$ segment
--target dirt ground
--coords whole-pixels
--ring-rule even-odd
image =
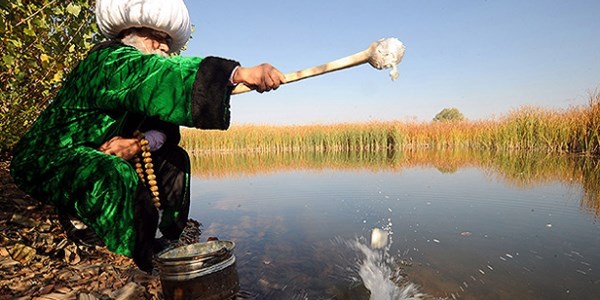
[[[9,174],[10,157],[3,154],[0,158],[0,299],[119,299],[162,299],[160,279],[157,275],[149,275],[139,270],[130,258],[112,253],[102,247],[92,248],[76,244],[68,239],[52,207],[36,201],[18,189]]]

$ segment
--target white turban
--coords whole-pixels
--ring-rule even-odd
[[[115,39],[121,31],[130,28],[146,27],[167,33],[173,40],[170,51],[175,52],[181,49],[189,39],[191,34],[191,25],[188,11],[183,0],[96,0],[96,15],[97,23],[102,34],[111,39]]]

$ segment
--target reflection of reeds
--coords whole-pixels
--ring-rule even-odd
[[[224,177],[238,175],[258,174],[290,170],[352,169],[373,170],[394,169],[394,166],[399,165],[402,159],[401,155],[388,155],[385,151],[381,152],[369,151],[313,151],[299,152],[291,151],[287,152],[249,152],[239,153],[229,152],[225,153],[192,155],[192,172],[194,176],[207,177]]]
[[[441,150],[373,151],[351,151],[267,152],[204,154],[192,155],[192,172],[195,177],[222,177],[258,174],[291,170],[322,170],[326,169],[345,170],[357,170],[373,172],[384,171],[400,172],[404,169],[419,167],[433,167],[444,173],[453,172],[464,167],[476,167],[484,169],[490,176],[519,187],[529,187],[534,185],[559,182],[568,185],[576,184],[582,186],[584,193],[581,205],[600,217],[600,160],[596,157],[562,154],[550,154],[541,152],[515,151],[511,152],[501,151],[483,151],[444,149]]]
[[[586,207],[595,212],[597,217],[600,217],[600,160],[588,157],[584,157],[578,161],[578,169],[582,170],[581,175],[579,175],[578,181],[582,183],[583,189],[585,193],[581,201],[581,206]]]
[[[370,151],[429,148],[438,149],[455,148],[499,150],[531,150],[549,152],[564,152],[594,154],[600,154],[600,91],[590,96],[590,105],[584,108],[576,107],[565,110],[552,110],[528,107],[524,107],[496,120],[482,121],[438,122],[375,122],[364,124],[314,125],[304,126],[234,126],[229,130],[224,132],[184,129],[182,135],[182,145],[193,153],[220,152],[342,151],[366,150]]]

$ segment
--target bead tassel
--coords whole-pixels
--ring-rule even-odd
[[[140,178],[143,183],[148,186],[151,193],[152,197],[153,204],[157,209],[160,208],[160,201],[158,188],[156,178],[153,167],[149,144],[148,140],[144,136],[142,132],[135,130],[134,135],[138,140],[141,147],[142,153],[134,158],[136,172]],[[146,176],[143,176],[145,172]]]

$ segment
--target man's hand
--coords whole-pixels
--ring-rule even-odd
[[[140,146],[136,138],[131,138],[127,139],[119,136],[115,136],[100,146],[98,150],[107,154],[111,155],[115,155],[124,159],[129,160],[133,158],[136,154],[140,152]]]
[[[281,72],[271,65],[266,63],[251,67],[239,67],[236,71],[233,77],[233,83],[242,83],[250,88],[255,90],[260,93],[277,89],[282,83],[285,83],[285,76]]]

